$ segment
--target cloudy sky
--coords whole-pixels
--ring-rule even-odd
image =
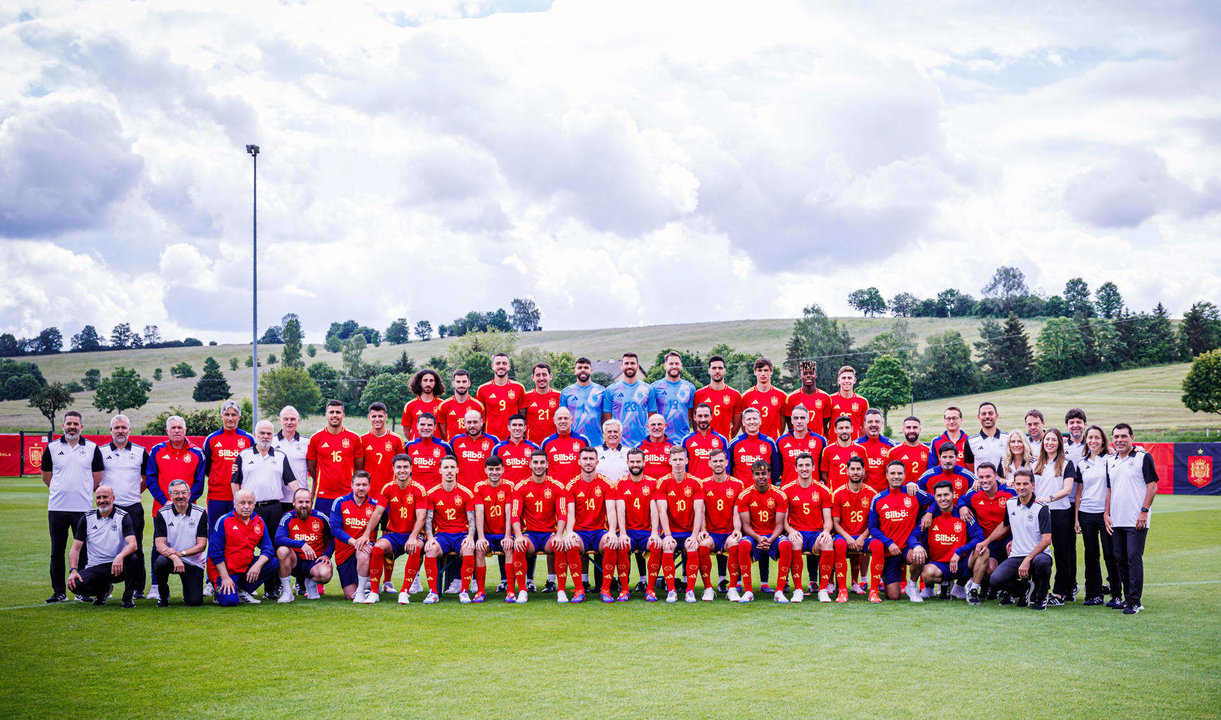
[[[1221,263],[1221,4],[1211,3],[1014,3],[738,3],[563,0],[271,2],[212,3],[12,1],[0,9],[0,330],[27,336],[54,324],[70,335],[83,325],[158,324],[166,336],[240,341],[249,336],[251,163],[243,146],[259,143],[260,329],[295,311],[315,339],[330,321],[350,317],[382,329],[397,316],[443,323],[471,309],[505,308],[515,295],[535,298],[549,330],[794,315],[811,302],[847,315],[846,294],[861,286],[931,295],[951,285],[976,295],[998,264],[1019,265],[1033,285],[1052,295],[1072,276],[1117,283],[1131,307],[1144,310],[1161,300],[1177,315],[1199,298],[1218,300]]]

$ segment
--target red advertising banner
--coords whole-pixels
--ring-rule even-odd
[[[47,445],[46,435],[28,434],[23,437],[18,434],[0,434],[0,477],[13,477],[23,474],[39,474],[43,449]],[[148,450],[157,444],[166,441],[166,436],[148,436],[134,435],[129,438],[130,442],[141,446]],[[101,444],[110,443],[109,435],[86,435],[88,439]],[[188,436],[188,440],[194,447],[202,447],[205,438],[201,436]]]

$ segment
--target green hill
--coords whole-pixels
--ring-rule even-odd
[[[1138,429],[1191,428],[1216,427],[1216,418],[1191,413],[1181,406],[1179,386],[1189,367],[1187,363],[1099,375],[989,394],[988,398],[999,404],[1005,428],[1016,427],[1027,409],[1038,406],[1050,418],[1062,418],[1067,408],[1081,404],[1091,416],[1106,421],[1128,419]],[[648,364],[658,352],[670,346],[704,353],[722,341],[740,351],[762,354],[780,361],[792,328],[793,319],[768,319],[582,330],[548,331],[518,334],[519,348],[534,347],[552,351],[566,350],[598,360],[617,359],[622,352],[632,350]],[[173,405],[196,407],[191,395],[197,378],[175,379],[169,376],[169,367],[186,360],[198,373],[206,356],[216,357],[236,397],[251,396],[252,372],[243,364],[250,351],[249,345],[221,345],[213,346],[86,353],[67,353],[33,358],[49,381],[79,380],[89,368],[97,368],[106,376],[114,366],[134,367],[147,379],[160,367],[166,379],[155,384],[148,405],[129,413],[137,429],[153,416]],[[421,367],[433,355],[444,355],[452,339],[448,338],[368,348],[363,355],[367,361],[389,363],[405,350]],[[956,329],[971,343],[978,339],[978,318],[919,318],[906,321],[921,343],[932,334]],[[0,402],[0,431],[45,429],[46,421],[24,401]],[[860,346],[891,326],[893,318],[839,318]],[[969,418],[984,395],[917,403],[916,414],[936,426],[942,409],[948,404],[961,405]],[[74,408],[83,413],[88,432],[104,432],[108,416],[92,408],[90,392],[77,393]],[[319,338],[306,338],[318,347],[318,355],[307,362],[323,361],[338,367],[341,355],[324,351]],[[281,355],[283,346],[259,346],[261,360],[271,354]],[[1043,325],[1043,320],[1026,320],[1032,341]],[[317,417],[303,423],[307,431],[321,425]],[[229,372],[229,358],[238,358],[240,370]]]

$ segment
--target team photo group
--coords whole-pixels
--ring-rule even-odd
[[[222,405],[222,428],[196,447],[181,416],[166,420],[166,441],[147,449],[130,442],[131,422],[121,413],[110,420],[110,441],[99,445],[84,437],[81,414],[65,412],[61,436],[46,444],[40,470],[47,486],[52,604],[71,599],[102,605],[120,586],[122,607],[167,606],[176,592],[186,605],[308,601],[322,598],[335,578],[347,601],[435,604],[451,593],[459,603],[527,603],[538,592],[561,603],[646,601],[803,603],[808,597],[822,603],[949,600],[1044,609],[1078,601],[1134,614],[1142,610],[1143,552],[1158,481],[1152,457],[1138,446],[1123,417],[1092,425],[1083,409],[1068,410],[1061,428],[1035,408],[1007,433],[992,402],[973,408],[979,428],[965,429],[963,408],[946,407],[943,433],[924,444],[921,418],[902,419],[901,437],[887,438],[883,414],[855,391],[855,369],[839,367],[834,395],[816,388],[817,363],[799,363],[800,386],[788,394],[772,384],[773,364],[764,357],[754,361],[755,385],[741,393],[725,383],[727,367],[719,355],[708,360],[709,384],[701,388],[684,379],[681,356],[668,354],[662,379],[648,384],[635,354],[625,353],[615,383],[595,384],[589,359],[576,359],[576,382],[556,391],[545,362],[531,368],[531,389],[513,380],[507,354],[492,358],[493,379],[474,390],[467,371],[416,373],[397,435],[382,402],[360,409],[369,426],[363,435],[348,428],[348,408],[334,399],[325,404],[325,428],[306,437],[292,406],[244,431],[237,402]],[[545,562],[546,582],[536,586],[536,560]],[[488,563],[498,568],[498,585],[488,588]],[[1078,537],[1082,539],[1083,586],[1078,583]],[[152,546],[143,538],[151,518]]]

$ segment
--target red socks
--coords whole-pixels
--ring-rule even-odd
[[[421,556],[418,552],[408,556],[405,570],[404,581],[401,588],[401,592],[407,593],[419,572]]]
[[[519,592],[525,590],[526,586],[526,575],[527,559],[525,553],[514,553],[514,573],[517,579],[517,588]]]
[[[828,588],[836,561],[836,549],[821,551],[819,561],[820,585],[820,590],[825,590]],[[842,589],[846,587],[841,584],[837,586]]]
[[[562,550],[556,549],[553,553],[557,587],[558,592],[565,592],[567,587],[569,563],[569,554],[567,550]]]
[[[776,588],[776,592],[783,592],[792,563],[792,548],[791,543],[788,538],[783,536],[777,539],[778,545],[778,575]],[[798,560],[800,563],[801,557],[798,553]]]
[[[835,539],[833,547],[835,568],[835,575],[836,583],[839,588],[843,588],[847,587],[847,542],[841,538]]]
[[[871,585],[872,589],[880,593],[884,592],[883,576],[883,571],[886,554],[886,550],[880,540],[871,540],[868,546],[870,554],[870,567]]]
[[[474,569],[474,576],[477,588],[479,594],[486,594],[486,576],[487,570],[486,565],[480,566],[477,565]]]
[[[475,559],[473,555],[466,555],[461,557],[461,567],[460,571],[461,583],[461,592],[467,592],[469,588],[474,570]]]
[[[751,575],[752,567],[752,550],[753,546],[749,540],[745,538],[739,542],[737,549],[738,565],[741,579],[741,583],[744,591],[753,593],[753,584]]]
[[[617,557],[617,568],[620,581],[620,590],[621,594],[625,594],[629,593],[631,588],[630,581],[630,571],[632,554],[630,549],[619,549]]]
[[[709,588],[713,587],[711,580],[711,570],[712,566],[711,553],[711,548],[701,545],[698,549],[698,564],[705,588]]]
[[[729,587],[737,587],[740,580],[740,557],[739,545],[726,546],[728,582]]]
[[[660,570],[662,561],[661,558],[661,551],[657,548],[651,548],[648,558],[647,571],[646,593],[651,593],[655,592],[656,579]]]
[[[620,552],[617,548],[608,548],[602,550],[603,559],[602,576],[602,592],[608,595],[610,594],[611,583],[613,580],[618,561],[618,556]]]
[[[676,572],[675,563],[675,557],[673,552],[662,552],[662,568],[664,575],[667,591],[671,592],[675,591],[675,576]]]
[[[581,576],[582,565],[580,548],[574,547],[567,550],[569,572],[571,576],[575,594],[584,594],[584,585]]]
[[[425,571],[427,583],[431,593],[438,594],[438,562],[436,557],[427,557],[425,561]]]
[[[370,591],[376,593],[380,592],[381,582],[384,566],[384,550],[379,546],[374,544],[371,551],[369,571],[370,585]]]

